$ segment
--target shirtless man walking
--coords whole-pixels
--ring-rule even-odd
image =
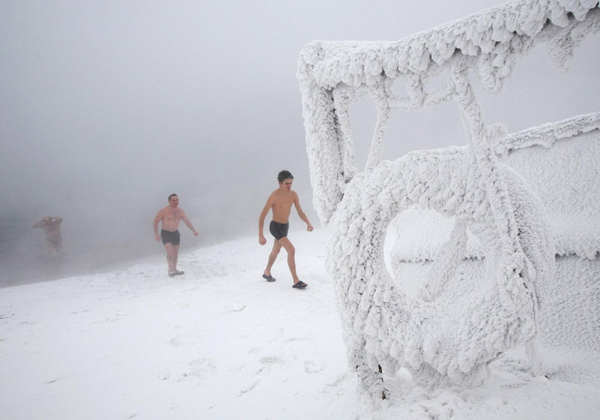
[[[62,238],[60,225],[64,219],[62,217],[54,216],[46,216],[40,221],[32,225],[33,228],[41,228],[45,231],[47,250],[50,253],[55,252],[59,252],[62,247]]]
[[[185,272],[177,270],[177,264],[180,241],[180,235],[178,228],[180,221],[183,220],[187,227],[193,232],[194,236],[198,236],[198,232],[194,228],[182,209],[178,207],[179,201],[177,194],[171,194],[168,198],[169,205],[160,210],[154,220],[153,224],[156,241],[162,241],[166,249],[168,266],[168,276],[183,275]],[[159,236],[158,229],[158,223],[162,220],[162,229]]]
[[[269,230],[275,239],[273,247],[269,257],[267,266],[262,277],[271,282],[277,280],[271,276],[271,269],[282,247],[287,251],[288,257],[288,263],[293,279],[293,287],[299,289],[307,288],[307,284],[299,280],[296,272],[295,259],[295,248],[287,237],[289,226],[289,218],[292,204],[295,206],[299,216],[307,225],[307,231],[312,231],[313,227],[300,207],[299,198],[296,192],[291,189],[293,178],[292,174],[288,170],[283,170],[278,175],[279,188],[270,195],[264,208],[259,217],[259,243],[264,246],[267,241],[263,235],[264,221],[266,216],[271,209],[273,212],[273,219],[270,224]]]

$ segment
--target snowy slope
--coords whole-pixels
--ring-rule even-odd
[[[331,281],[324,269],[326,234],[322,231],[293,233],[289,236],[296,246],[298,273],[310,287],[300,291],[291,288],[292,281],[282,254],[274,268],[275,283],[268,283],[260,277],[271,245],[261,248],[253,237],[195,251],[181,256],[180,268],[187,272],[184,276],[168,278],[164,259],[106,273],[0,289],[0,419],[49,419],[411,419],[596,419],[600,417],[600,354],[593,352],[576,355],[554,349],[554,354],[545,354],[548,366],[553,366],[554,375],[534,378],[496,366],[491,379],[484,387],[467,390],[455,388],[431,392],[415,386],[404,369],[390,382],[395,400],[380,411],[372,412],[358,400],[356,377],[348,372],[340,322]]]

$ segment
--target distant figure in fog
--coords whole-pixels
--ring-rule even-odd
[[[180,235],[178,228],[180,221],[183,220],[187,227],[192,231],[195,236],[198,236],[198,232],[194,228],[182,209],[178,207],[179,201],[177,194],[171,194],[168,198],[169,205],[160,210],[154,220],[154,224],[155,240],[163,242],[167,254],[168,270],[168,276],[183,275],[185,272],[177,270],[177,264],[180,241]],[[162,221],[162,229],[159,236],[158,229],[158,223]]]
[[[288,170],[283,170],[278,175],[279,188],[272,193],[269,198],[259,217],[259,244],[264,246],[267,242],[263,234],[264,220],[271,209],[273,218],[270,224],[269,229],[274,238],[274,244],[268,259],[268,263],[262,277],[271,283],[276,280],[271,274],[271,269],[282,247],[286,250],[288,257],[288,264],[293,280],[293,288],[300,289],[306,288],[307,284],[300,280],[296,272],[295,257],[295,248],[288,238],[289,220],[292,205],[294,205],[300,218],[307,224],[307,230],[310,232],[314,229],[300,206],[299,198],[296,192],[291,189],[293,178],[292,174]]]
[[[60,225],[64,218],[57,216],[46,216],[40,221],[32,225],[33,228],[41,228],[44,230],[46,238],[46,246],[48,253],[60,252],[62,247],[62,238]]]

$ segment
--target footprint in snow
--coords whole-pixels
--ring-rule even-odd
[[[206,358],[194,360],[188,363],[189,367],[182,373],[178,381],[178,382],[186,380],[189,381],[191,380],[196,385],[213,376],[217,372],[217,367],[213,360]]]
[[[275,356],[268,356],[261,358],[259,362],[264,365],[270,365],[281,364],[285,363],[285,360],[279,357]]]
[[[285,359],[275,356],[267,356],[260,359],[259,362],[261,366],[256,372],[256,374],[266,374],[270,372],[278,366],[286,363]]]
[[[238,301],[231,304],[229,306],[228,310],[232,312],[239,312],[243,311],[246,307],[246,304]]]
[[[259,382],[260,381],[256,381],[252,383],[252,384],[245,388],[241,390],[240,391],[240,397],[245,394],[255,389]]]
[[[315,361],[307,361],[306,363],[305,361],[304,369],[306,373],[318,373],[324,370],[325,366],[319,363],[313,362]]]
[[[167,381],[170,383],[189,382],[191,386],[195,387],[200,385],[205,382],[208,378],[214,376],[218,369],[214,360],[207,358],[192,360],[185,365],[180,363],[176,366],[162,371],[158,374],[160,380]]]
[[[286,344],[287,343],[297,341],[304,341],[308,340],[308,338],[300,337],[292,337],[285,339]]]

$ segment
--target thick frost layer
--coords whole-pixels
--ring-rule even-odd
[[[531,356],[538,328],[536,284],[551,282],[554,275],[554,243],[544,204],[531,185],[498,157],[508,155],[510,151],[535,144],[550,145],[554,140],[597,129],[597,114],[508,137],[502,125],[487,126],[469,80],[469,70],[475,68],[483,87],[498,93],[519,57],[538,42],[547,42],[550,61],[557,68],[564,71],[574,48],[586,34],[600,30],[600,12],[597,1],[540,0],[509,3],[396,42],[377,43],[313,42],[301,52],[298,74],[302,91],[308,155],[316,210],[329,231],[328,268],[336,282],[337,295],[351,367],[357,371],[364,393],[379,398],[386,396],[381,373],[393,374],[401,364],[409,369],[417,381],[432,386],[449,383],[471,385],[482,383],[487,375],[487,364],[518,344],[525,344]],[[449,238],[435,255],[427,286],[411,297],[395,285],[384,266],[383,245],[388,224],[400,213],[412,207],[432,210],[455,219]],[[393,110],[419,108],[454,99],[461,112],[468,146],[410,153],[393,162],[380,162],[389,116]],[[356,98],[369,93],[376,102],[378,118],[365,172],[357,173],[348,107]],[[460,266],[468,252],[479,252],[483,268],[466,277]],[[427,80],[442,72],[448,72],[447,86],[434,92],[426,92]],[[399,98],[393,92],[393,82],[399,77],[405,80],[409,97]],[[462,291],[447,287],[453,279],[466,278]],[[468,248],[469,237],[479,237],[479,250]]]
[[[500,158],[500,162],[515,170],[542,200],[551,230],[557,255],[576,255],[593,260],[600,248],[600,164],[600,112],[532,128],[506,137],[499,141],[495,149]],[[435,211],[414,208],[401,213],[393,223],[397,239],[392,254],[392,265],[401,262],[415,262],[432,261],[443,245],[449,238],[454,222],[453,218],[446,217]],[[483,246],[478,238],[469,231],[465,258],[484,258]],[[402,238],[422,237],[419,241],[403,241]]]
[[[510,146],[510,151],[501,162],[518,172],[543,202],[556,251],[555,274],[546,281],[536,281],[536,290],[540,305],[538,312],[539,338],[544,347],[567,347],[571,349],[597,350],[600,346],[600,224],[600,133],[597,127],[599,113],[553,124],[548,124],[506,137],[501,143]],[[414,207],[400,214],[395,220],[388,234],[396,238],[390,260],[396,286],[411,296],[419,296],[430,280],[430,270],[451,235],[454,220],[435,211]],[[446,285],[445,293],[440,299],[453,299],[464,294],[464,289],[475,288],[479,278],[485,277],[485,249],[478,237],[469,232],[464,259],[458,263],[457,274]],[[562,130],[569,126],[574,130]],[[420,238],[417,242],[411,238]]]

